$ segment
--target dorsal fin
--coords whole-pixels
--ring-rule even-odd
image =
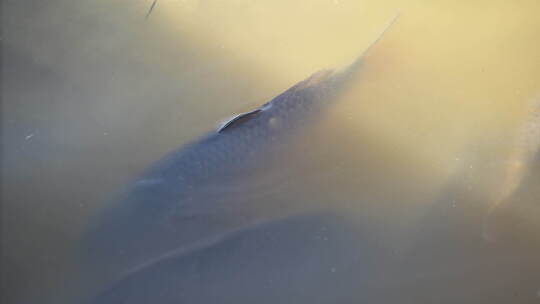
[[[332,69],[324,69],[316,72],[307,78],[291,87],[288,91],[299,91],[310,87],[314,87],[325,80],[330,78],[334,72],[334,70]]]
[[[384,35],[392,26],[399,19],[400,13],[398,10],[395,15],[385,27],[379,34],[367,47],[353,62],[339,72],[339,77],[344,81],[358,73],[361,68],[363,64],[364,59],[369,53],[376,44],[381,40]]]
[[[371,49],[382,37],[396,21],[399,16],[399,11],[372,43],[350,64],[346,67],[341,69],[324,69],[317,72],[305,79],[297,83],[273,99],[270,103],[295,97],[302,98],[313,98],[313,96],[325,96],[340,92],[360,70],[364,59]],[[311,95],[309,96],[297,97],[302,94]]]
[[[221,133],[227,130],[229,130],[238,126],[256,117],[262,110],[259,108],[252,111],[239,114],[238,114],[221,124],[217,131],[219,133]]]
[[[344,69],[340,70],[328,69],[324,69],[317,72],[300,82],[294,85],[262,106],[262,107],[252,111],[236,115],[226,121],[218,128],[217,133],[221,133],[234,128],[256,117],[262,111],[272,106],[274,102],[282,100],[287,100],[291,98],[314,98],[315,95],[325,96],[332,92],[343,88],[354,74],[358,72],[362,63],[363,59],[370,49],[380,40],[383,35],[397,19],[399,15],[398,12],[381,33],[354,62]]]

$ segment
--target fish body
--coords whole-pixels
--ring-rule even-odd
[[[308,125],[343,92],[360,70],[365,52],[353,64],[342,70],[322,70],[298,83],[259,108],[249,112],[236,115],[216,130],[199,139],[172,152],[140,177],[90,225],[82,244],[83,255],[90,271],[97,273],[100,282],[114,281],[126,272],[145,264],[150,260],[194,243],[253,223],[253,219],[243,217],[239,203],[256,203],[239,189],[234,196],[227,195],[235,187],[230,185],[243,177],[248,180],[252,172],[265,169],[268,160],[283,150],[296,131]]]
[[[287,145],[288,139],[322,109],[322,102],[332,99],[337,91],[329,70],[315,75],[291,88],[268,103],[255,113],[246,113],[232,119],[217,130],[169,154],[130,185],[121,198],[117,199],[94,220],[83,242],[84,255],[91,261],[97,261],[97,265],[89,264],[93,271],[110,274],[112,278],[160,254],[213,235],[252,223],[250,218],[237,219],[234,213],[241,213],[240,203],[249,200],[242,192],[230,195],[237,187],[232,181],[242,182],[269,164],[269,159],[279,154]]]

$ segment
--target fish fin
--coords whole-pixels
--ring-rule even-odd
[[[217,133],[221,133],[227,130],[229,130],[238,126],[256,117],[263,110],[259,108],[252,111],[239,114],[234,116],[221,124],[217,131]]]
[[[274,102],[292,97],[302,93],[311,89],[319,90],[323,89],[323,83],[333,80],[333,75],[335,74],[333,69],[324,69],[314,73],[307,78],[297,83],[282,93],[272,99],[268,104],[269,106]]]
[[[157,1],[158,0],[154,0],[149,9],[145,17],[145,19],[149,19],[148,18],[153,11],[156,5]]]
[[[345,78],[350,77],[355,74],[359,71],[363,63],[365,57],[369,54],[370,50],[374,47],[397,21],[400,15],[400,11],[397,11],[393,18],[389,21],[385,27],[369,45],[364,50],[354,61],[345,68],[340,71],[340,77]]]
[[[378,42],[397,20],[400,14],[399,10],[382,31],[369,45],[353,62],[343,69],[323,69],[313,74],[304,80],[294,85],[276,97],[271,101],[283,99],[310,91],[314,94],[321,94],[321,96],[332,92],[332,91],[336,92],[349,82],[352,77],[357,74],[361,67],[365,57],[373,46]]]
[[[316,72],[304,80],[298,83],[291,87],[288,91],[297,91],[316,86],[325,80],[331,77],[335,70],[331,69],[324,69],[317,72]]]
[[[271,106],[274,101],[279,100],[296,97],[300,94],[304,94],[307,92],[315,93],[316,92],[323,94],[330,90],[331,92],[330,84],[335,84],[339,82],[344,83],[353,74],[358,70],[365,56],[368,52],[382,37],[396,21],[399,16],[399,11],[377,37],[352,64],[349,65],[345,70],[337,71],[333,69],[324,69],[316,72],[307,78],[294,85],[258,109],[248,112],[236,115],[227,121],[221,124],[216,132],[220,133],[240,125],[254,118],[262,111]]]

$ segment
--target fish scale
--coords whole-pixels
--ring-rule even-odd
[[[295,85],[254,111],[237,115],[218,130],[171,153],[136,180],[119,199],[113,201],[91,225],[83,241],[82,246],[87,263],[92,270],[113,280],[124,272],[160,255],[208,237],[217,235],[250,224],[250,219],[245,219],[242,201],[252,196],[241,191],[230,191],[227,183],[239,183],[237,177],[250,174],[265,166],[265,162],[285,150],[298,131],[312,124],[319,114],[336,100],[359,72],[363,57],[371,46],[348,67],[340,71],[326,70],[316,73]],[[251,200],[250,204],[257,204],[262,202]],[[240,192],[230,197],[230,192]]]

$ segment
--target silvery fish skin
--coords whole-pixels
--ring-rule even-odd
[[[164,254],[208,237],[250,224],[250,220],[237,219],[235,213],[242,213],[234,206],[239,198],[229,199],[226,194],[229,188],[226,183],[264,168],[265,160],[270,158],[287,145],[287,141],[296,131],[307,125],[343,92],[359,71],[368,49],[348,67],[340,71],[324,70],[316,73],[288,89],[258,109],[236,116],[208,135],[171,153],[132,184],[122,197],[104,211],[92,224],[83,240],[82,248],[88,268],[102,276],[101,281],[115,280],[124,273]],[[250,202],[250,197],[240,199]],[[371,45],[380,39],[381,35]]]
[[[277,97],[259,111],[245,116],[195,142],[183,147],[167,156],[133,183],[126,192],[101,214],[90,229],[84,241],[85,253],[91,260],[109,260],[120,269],[128,269],[144,262],[155,255],[224,230],[231,228],[229,220],[223,216],[213,217],[219,207],[234,209],[225,191],[230,180],[239,180],[241,175],[253,172],[266,163],[266,159],[282,147],[288,137],[307,120],[317,108],[308,102],[321,102],[332,97],[334,78],[325,78],[317,82],[317,86],[304,86],[316,79],[312,77]]]

